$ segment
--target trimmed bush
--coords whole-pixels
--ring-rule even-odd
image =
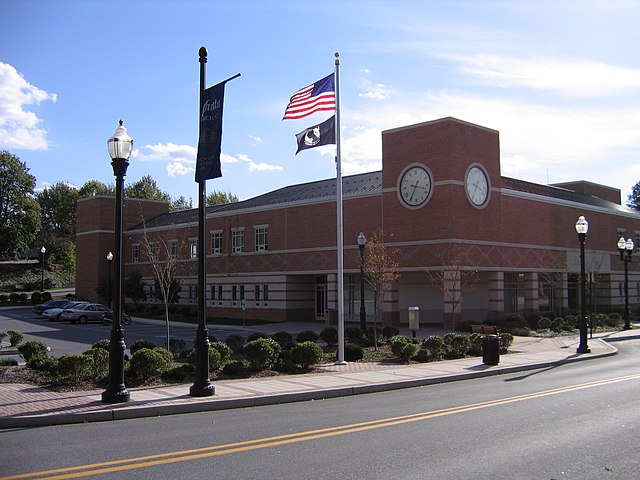
[[[172,357],[171,353],[163,349],[157,348],[142,348],[137,350],[133,353],[130,361],[128,365],[128,371],[130,375],[142,380],[151,380],[159,377],[172,363]]]
[[[336,328],[332,326],[328,326],[323,329],[320,333],[320,338],[328,345],[336,345],[338,342],[338,332]]]
[[[252,332],[247,338],[247,343],[256,340],[260,338],[267,338],[267,335],[261,332]]]
[[[45,354],[39,354],[30,358],[26,363],[27,368],[28,368],[53,375],[58,375],[58,358],[50,357]]]
[[[399,334],[399,329],[393,326],[389,325],[386,326],[382,328],[382,334],[386,339],[390,339],[390,338]]]
[[[184,349],[186,345],[186,342],[182,339],[170,338],[169,343],[169,350],[172,354],[174,358],[178,358]]]
[[[92,363],[91,367],[92,371],[91,377],[99,381],[106,380],[108,376],[109,360],[109,351],[103,348],[99,347],[97,348],[92,348],[84,352],[83,354],[92,358]]]
[[[132,344],[129,349],[132,356],[138,351],[142,349],[148,349],[152,350],[158,346],[153,342],[149,340],[143,339],[139,339]]]
[[[435,360],[439,360],[443,358],[446,352],[444,340],[442,337],[436,335],[432,335],[423,340],[423,347],[427,352],[430,358]]]
[[[563,329],[564,323],[564,318],[559,316],[552,319],[551,326],[552,330],[559,332]]]
[[[175,364],[169,368],[161,374],[161,378],[166,381],[181,382],[185,383],[194,379],[195,368],[192,364],[188,363],[183,363],[179,364]]]
[[[233,376],[245,376],[247,373],[248,364],[244,361],[240,360],[235,360],[228,363],[223,367],[222,372],[223,374]]]
[[[84,380],[92,378],[93,368],[93,357],[88,355],[66,354],[58,359],[58,373],[62,376],[72,380]]]
[[[401,335],[397,335],[389,338],[388,342],[391,348],[392,353],[395,357],[399,357],[405,344],[411,343],[411,339],[409,337]]]
[[[34,305],[41,303],[41,292],[37,291],[34,291],[31,296],[31,303]]]
[[[470,347],[467,353],[473,356],[482,356],[482,348],[484,335],[478,333],[474,333],[469,336],[469,341]]]
[[[323,350],[314,342],[308,341],[306,342],[298,343],[291,349],[291,357],[294,362],[299,365],[305,370],[314,365],[320,362],[323,357]]]
[[[92,346],[93,349],[98,349],[96,348],[104,349],[108,351],[110,341],[107,339],[103,339],[94,343]]]
[[[551,328],[552,323],[551,319],[545,316],[542,316],[544,317],[540,317],[537,321],[537,325],[536,326],[538,330],[547,330]]]
[[[572,330],[576,328],[577,328],[579,320],[579,316],[569,314],[565,316],[565,326],[568,330]]]
[[[245,339],[241,335],[237,334],[230,334],[225,341],[225,343],[235,354],[241,353],[243,348],[245,344]]]
[[[18,365],[18,361],[12,358],[0,358],[0,367],[16,366]]]
[[[410,359],[416,355],[417,355],[420,350],[417,344],[411,343],[406,343],[401,349],[398,356],[397,355],[398,359],[404,363],[409,363]]]
[[[358,361],[363,359],[364,355],[364,349],[359,345],[351,343],[346,343],[344,350],[344,357],[346,361]]]
[[[315,332],[310,330],[306,330],[299,333],[298,334],[296,338],[296,343],[300,343],[308,341],[317,342],[319,339],[319,335]]]
[[[221,366],[228,362],[231,358],[233,352],[230,347],[226,344],[221,342],[214,341],[209,344],[210,348],[217,350],[220,356],[220,360]]]
[[[46,356],[48,347],[44,343],[37,341],[28,341],[18,347],[17,349],[21,357],[27,362],[32,358],[36,356]]]
[[[503,332],[499,334],[500,340],[500,353],[504,354],[508,353],[508,350],[512,344],[514,339],[513,335],[507,332]]]
[[[285,331],[281,331],[273,334],[271,338],[277,342],[281,347],[283,349],[290,349],[293,345],[293,338],[291,334]]]
[[[18,331],[12,330],[11,330],[7,332],[11,348],[12,347],[14,347],[18,345],[23,341],[24,337],[23,333]]]
[[[47,301],[52,299],[52,296],[50,292],[45,292],[42,292],[40,301],[43,303]]]
[[[468,337],[454,332],[446,334],[443,338],[446,349],[446,353],[447,357],[452,358],[463,358],[470,347],[470,342]]]
[[[217,349],[210,346],[208,352],[209,356],[208,360],[209,366],[209,371],[214,372],[223,366],[224,362],[222,362],[220,353]],[[186,357],[187,362],[195,367],[196,363],[197,363],[196,350],[192,349]]]
[[[370,341],[374,341],[374,339],[381,340],[383,336],[382,334],[382,330],[380,328],[371,326],[366,328],[365,335],[366,339]]]
[[[345,340],[350,343],[362,344],[364,339],[364,334],[359,326],[350,326],[345,328]]]
[[[268,338],[259,338],[244,345],[243,352],[245,358],[253,369],[258,371],[272,368],[278,360],[279,353],[281,352],[281,347],[275,340]]]

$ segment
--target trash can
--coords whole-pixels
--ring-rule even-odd
[[[483,339],[482,347],[483,363],[486,365],[495,365],[499,364],[500,354],[500,337],[497,335],[485,335]]]

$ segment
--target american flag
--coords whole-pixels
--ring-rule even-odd
[[[286,108],[283,120],[288,119],[297,119],[305,117],[319,111],[328,111],[335,110],[335,98],[334,75],[333,73],[328,76],[308,86],[301,89],[292,95],[289,103]]]

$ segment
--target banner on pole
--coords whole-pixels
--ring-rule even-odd
[[[296,135],[298,147],[296,154],[301,151],[319,146],[331,144],[335,144],[335,115],[325,121],[317,125],[307,128]]]
[[[204,90],[201,98],[200,113],[200,127],[196,164],[195,181],[200,182],[209,179],[218,178],[222,176],[220,160],[221,148],[224,89],[226,81]]]

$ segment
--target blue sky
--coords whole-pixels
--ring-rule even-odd
[[[500,131],[502,175],[545,184],[584,179],[622,189],[623,204],[640,174],[640,2],[633,0],[534,1],[463,0],[381,1],[187,1],[0,0],[0,147],[20,156],[36,177],[38,189],[62,180],[78,186],[91,179],[114,182],[105,142],[122,118],[135,144],[126,182],[132,182],[149,173],[172,196],[198,197],[194,174],[198,129],[199,47],[208,48],[207,86],[241,72],[226,88],[223,134],[223,178],[207,181],[207,190],[229,191],[244,199],[291,184],[335,177],[334,146],[321,147],[296,154],[295,133],[330,116],[326,111],[301,120],[280,120],[291,93],[334,71],[334,52],[341,53],[342,157],[343,175],[381,169],[381,130],[452,116]]]

